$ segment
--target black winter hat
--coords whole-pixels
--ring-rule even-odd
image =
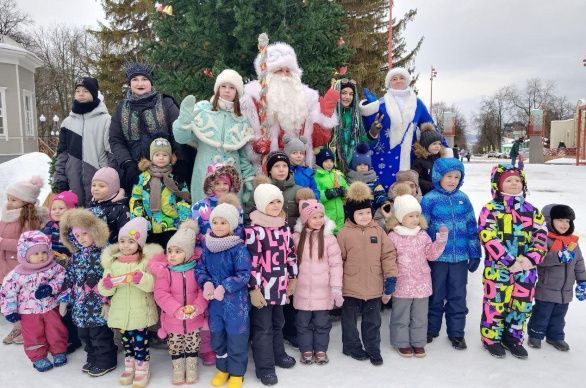
[[[573,234],[574,230],[574,226],[575,214],[574,210],[570,207],[566,205],[554,205],[550,210],[551,227],[554,229],[555,233],[560,234],[553,225],[553,219],[570,219],[570,227],[567,232],[562,235],[569,235]]]
[[[124,67],[128,84],[130,84],[131,79],[137,76],[141,75],[147,78],[152,84],[152,80],[153,74],[151,66],[147,64],[139,63],[127,63]]]
[[[275,163],[282,161],[286,163],[290,170],[290,160],[286,153],[282,151],[273,151],[268,154],[266,162],[267,172],[267,173],[270,177],[270,172]]]
[[[346,218],[350,219],[354,223],[356,223],[354,219],[354,212],[360,210],[370,208],[372,211],[372,193],[368,185],[360,181],[356,181],[351,184],[348,189],[346,196],[346,202],[344,206]]]
[[[324,162],[329,159],[334,160],[335,160],[335,158],[334,154],[330,149],[326,147],[322,147],[316,156],[316,164],[319,166],[323,168],[323,162]]]
[[[98,96],[99,86],[98,80],[92,77],[81,77],[76,80],[75,84],[75,88],[81,86],[88,90],[92,96],[94,102],[98,100]]]
[[[434,129],[427,129],[429,130],[425,130],[421,131],[419,142],[424,148],[427,152],[428,151],[428,147],[434,142],[439,141],[441,141],[441,136],[439,132],[438,132]]]

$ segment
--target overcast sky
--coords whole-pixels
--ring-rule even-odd
[[[503,86],[510,84],[524,85],[526,79],[536,77],[556,81],[558,94],[567,96],[573,104],[578,98],[586,98],[586,67],[582,67],[582,59],[586,59],[586,0],[460,0],[395,0],[394,16],[402,15],[410,8],[418,8],[416,19],[408,25],[406,32],[407,40],[411,48],[421,35],[425,37],[423,45],[416,59],[416,70],[421,74],[417,86],[424,102],[429,105],[429,71],[433,64],[439,73],[434,81],[434,101],[443,101],[459,105],[468,118],[477,108],[482,97],[490,95]],[[55,23],[66,23],[87,26],[97,26],[97,20],[104,18],[100,0],[17,0],[18,6],[30,14],[38,25],[49,25]]]

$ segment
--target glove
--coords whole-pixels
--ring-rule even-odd
[[[66,303],[60,303],[59,306],[59,313],[63,318],[67,313],[67,308],[68,304]]]
[[[512,265],[508,268],[510,273],[515,273],[519,272],[523,270],[523,268],[521,264],[518,260],[516,260],[513,265]]]
[[[251,301],[251,304],[255,307],[259,309],[263,307],[267,306],[267,302],[260,290],[259,288],[256,288],[249,292],[249,293]]]
[[[342,293],[341,287],[332,287],[331,290],[331,304],[337,307],[342,307],[344,300]]]
[[[575,290],[576,294],[576,298],[580,301],[582,301],[586,300],[586,281],[578,281]]]
[[[382,128],[382,126],[381,122],[383,118],[383,114],[378,113],[377,114],[374,121],[371,125],[368,132],[370,136],[374,139],[378,138],[379,135]]]
[[[325,190],[325,194],[327,199],[331,199],[335,198],[339,196],[337,188],[331,188]]]
[[[7,320],[12,323],[16,323],[16,322],[20,321],[20,314],[16,313],[11,313],[13,314],[10,314],[5,317],[6,319]]]
[[[364,97],[368,103],[371,103],[377,101],[378,99],[375,93],[371,92],[368,88],[364,88],[363,91]]]
[[[103,287],[108,290],[112,289],[114,285],[113,284],[110,274],[107,274],[106,277],[103,278],[102,283]]]
[[[570,263],[574,261],[575,257],[575,252],[572,250],[567,249],[565,246],[562,250],[558,251],[558,256],[560,260],[561,263]]]
[[[447,242],[449,233],[448,230],[448,228],[444,225],[442,225],[439,229],[439,230],[436,234],[436,241],[440,243],[444,243]]]
[[[101,315],[106,321],[108,318],[109,314],[110,306],[106,304],[103,304],[102,307],[101,311]]]
[[[222,301],[224,299],[225,291],[224,287],[221,285],[217,286],[213,292],[213,298],[218,301]]]
[[[391,299],[391,295],[383,295],[381,298],[383,304],[387,304]]]
[[[395,290],[397,278],[395,277],[389,277],[385,279],[384,284],[384,294],[389,296],[392,295]]]
[[[190,123],[194,120],[195,116],[195,108],[196,98],[192,95],[188,95],[182,100],[180,107],[180,112],[177,120],[180,124],[184,126]]]
[[[346,194],[346,189],[343,187],[339,187],[338,189],[337,187],[337,192],[339,197],[344,197]]]
[[[209,300],[213,300],[214,298],[214,287],[212,283],[210,282],[206,282],[203,287],[204,299]]]
[[[292,279],[288,279],[287,292],[287,296],[291,296],[294,294],[296,287],[297,279],[295,278],[290,278]]]
[[[468,262],[468,269],[470,273],[474,273],[478,268],[480,263],[480,259],[470,259]]]
[[[48,297],[52,295],[52,289],[50,285],[46,284],[40,284],[34,294],[36,299],[40,300]]]
[[[139,284],[143,276],[143,272],[141,271],[135,271],[132,276],[132,280],[134,284]]]
[[[69,191],[69,186],[67,182],[58,182],[56,185],[57,190],[55,194],[60,193],[65,191]]]

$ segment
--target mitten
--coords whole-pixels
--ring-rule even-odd
[[[103,304],[102,307],[101,311],[101,315],[106,321],[108,318],[109,314],[110,306],[106,304]]]
[[[187,125],[193,121],[195,117],[195,110],[196,98],[192,95],[187,95],[183,100],[180,106],[180,112],[177,121],[183,126]]]
[[[384,294],[390,296],[395,290],[397,278],[395,277],[389,277],[385,279],[384,284]]]
[[[135,271],[132,276],[132,280],[134,284],[139,284],[143,276],[143,272],[141,271]]]
[[[575,289],[576,297],[579,301],[583,301],[586,300],[586,281],[578,281]]]
[[[468,262],[468,269],[470,273],[474,273],[478,268],[480,263],[480,259],[470,259]]]
[[[332,287],[331,290],[331,303],[337,307],[342,307],[344,300],[343,296],[342,295],[342,291],[341,287]]]
[[[251,301],[251,304],[255,307],[259,309],[265,306],[267,306],[267,302],[259,288],[256,288],[249,292],[249,293]]]
[[[371,103],[377,101],[378,99],[375,93],[370,91],[368,88],[364,88],[363,91],[364,97],[368,103]]]
[[[34,294],[36,299],[43,299],[48,297],[52,295],[52,287],[47,284],[40,284]]]
[[[222,301],[224,299],[225,291],[224,287],[221,285],[217,286],[213,292],[213,298],[218,301]]]
[[[562,250],[558,251],[558,256],[560,260],[561,263],[570,263],[574,261],[575,257],[575,252],[572,250],[567,249],[565,246]]]
[[[68,304],[66,303],[60,303],[59,306],[59,313],[63,318],[67,313],[67,308]]]
[[[296,278],[292,278],[288,280],[287,291],[287,296],[291,296],[294,294],[296,286],[297,280]]]
[[[335,188],[325,189],[325,195],[327,199],[332,199],[337,197],[338,195],[338,190]]]
[[[332,115],[337,104],[340,99],[340,94],[335,88],[330,88],[320,100],[320,110],[322,114],[328,117]]]
[[[338,188],[337,189],[338,197],[344,197],[346,194],[346,189],[344,187],[340,187]]]
[[[204,299],[209,300],[213,300],[214,298],[214,288],[213,283],[209,282],[206,282],[203,287]]]
[[[102,283],[103,287],[108,290],[112,288],[113,288],[113,283],[110,274],[107,274],[106,277],[103,278]]]
[[[436,234],[436,241],[443,243],[447,242],[449,233],[448,230],[448,228],[444,225],[442,225],[439,229],[439,230]]]
[[[16,322],[20,321],[20,314],[17,313],[13,313],[6,316],[5,315],[6,320],[7,320],[12,323],[16,323]]]

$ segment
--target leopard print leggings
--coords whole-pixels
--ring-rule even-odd
[[[185,334],[181,334],[169,333],[167,337],[167,341],[169,353],[173,359],[177,358],[190,357],[198,357],[199,348],[200,342],[200,335],[199,330],[193,332]]]

